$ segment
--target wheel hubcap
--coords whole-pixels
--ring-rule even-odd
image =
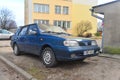
[[[51,62],[51,52],[49,51],[45,51],[43,57],[44,61],[46,64],[50,64]]]

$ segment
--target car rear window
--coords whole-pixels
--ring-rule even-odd
[[[15,33],[15,35],[18,35],[20,32],[21,28],[17,29],[17,31]]]
[[[19,34],[20,36],[25,35],[27,31],[27,27],[26,27],[22,28],[22,29]]]

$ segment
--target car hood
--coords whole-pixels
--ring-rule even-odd
[[[67,40],[71,40],[82,41],[91,41],[93,39],[87,38],[80,37],[70,36],[58,36],[64,38]]]
[[[94,39],[80,37],[76,37],[71,35],[63,34],[58,34],[60,35],[56,34],[48,34],[54,36],[65,39],[66,40],[70,40],[83,41],[90,41]]]

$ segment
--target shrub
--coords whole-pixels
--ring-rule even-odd
[[[101,34],[100,32],[96,32],[98,33],[94,33],[96,34],[94,35],[98,37],[102,35]]]
[[[90,38],[88,37],[92,37],[92,33],[85,33],[87,34],[83,35],[83,37]]]
[[[92,29],[92,25],[90,21],[83,21],[79,22],[76,26],[77,37],[78,36],[83,36],[84,33]]]

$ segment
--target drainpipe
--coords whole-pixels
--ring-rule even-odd
[[[104,18],[101,17],[95,14],[94,9],[90,9],[91,13],[92,16],[103,21],[104,23]],[[103,32],[102,35],[102,40],[101,44],[102,42],[101,46],[102,50],[101,49],[100,53],[103,53],[103,47],[104,49],[103,43],[104,45],[104,39],[103,41],[104,37],[104,27],[102,31]],[[99,14],[100,14],[100,13],[99,12]]]

